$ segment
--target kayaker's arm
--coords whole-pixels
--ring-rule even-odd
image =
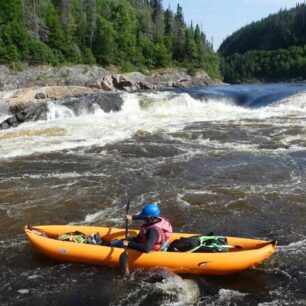
[[[145,219],[141,216],[139,215],[132,215],[131,218],[132,216],[132,220],[142,220]]]
[[[136,250],[140,252],[147,253],[151,252],[158,239],[158,233],[156,229],[152,228],[150,228],[147,233],[147,240],[145,244],[141,243],[138,243],[133,241],[129,241],[128,245],[128,249],[132,249]]]
[[[138,215],[132,215],[128,214],[126,215],[126,219],[129,223],[130,222],[134,220],[143,220],[143,217]]]

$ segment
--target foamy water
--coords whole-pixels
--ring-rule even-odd
[[[205,102],[194,99],[187,93],[178,94],[170,92],[157,92],[153,93],[123,94],[124,103],[121,112],[104,113],[98,106],[94,114],[83,114],[77,117],[72,110],[65,106],[49,103],[48,121],[28,122],[16,128],[5,131],[0,131],[0,158],[5,158],[73,149],[80,147],[103,146],[107,144],[114,143],[130,138],[137,132],[156,133],[166,134],[182,130],[189,124],[193,122],[217,122],[221,124],[225,122],[241,122],[247,130],[250,119],[262,124],[277,126],[279,125],[288,127],[293,126],[301,128],[301,134],[293,136],[284,135],[279,141],[285,144],[297,143],[289,149],[296,151],[304,148],[304,143],[300,144],[299,140],[303,139],[306,132],[304,121],[306,113],[306,94],[301,94],[272,105],[256,109],[250,109],[236,105],[229,99],[206,99]],[[245,150],[257,150],[256,144],[247,144],[221,143],[208,138],[199,140],[216,149],[226,146],[234,147]]]

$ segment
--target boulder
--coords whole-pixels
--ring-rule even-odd
[[[7,129],[10,127],[8,123],[5,121],[0,124],[0,129],[6,130]]]
[[[129,80],[121,79],[121,80],[116,86],[117,89],[122,90],[127,90],[131,87],[135,86],[135,83],[134,83]]]
[[[35,99],[45,99],[49,96],[48,95],[42,92],[38,92],[37,94],[36,92]]]
[[[110,75],[103,77],[103,78],[100,84],[102,89],[105,91],[110,91],[114,90],[114,88],[113,79],[111,75]]]
[[[112,83],[108,77],[109,83],[110,83],[109,87],[110,89],[112,85],[112,90],[114,89],[132,92],[130,91],[145,90],[149,90],[154,89],[155,85],[151,83],[150,78],[149,78],[142,74],[138,72],[133,72],[135,73],[129,73],[121,75],[119,74],[111,76]]]

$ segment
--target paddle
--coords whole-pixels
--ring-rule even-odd
[[[128,261],[127,248],[125,245],[124,250],[121,254],[119,258],[120,267],[121,271],[124,275],[128,275],[130,274],[129,270]],[[126,225],[125,236],[125,240],[127,240],[128,234],[128,221],[126,218]],[[128,214],[129,210],[130,201],[128,201],[126,207],[126,215]]]

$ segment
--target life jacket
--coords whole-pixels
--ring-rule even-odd
[[[147,233],[149,229],[154,228],[157,230],[158,234],[158,238],[153,248],[154,251],[159,251],[163,245],[167,243],[170,237],[170,233],[172,233],[172,227],[170,223],[167,219],[163,218],[158,218],[161,220],[160,221],[150,224],[143,224],[140,229],[139,233],[137,237],[137,242],[145,244],[147,240]]]

